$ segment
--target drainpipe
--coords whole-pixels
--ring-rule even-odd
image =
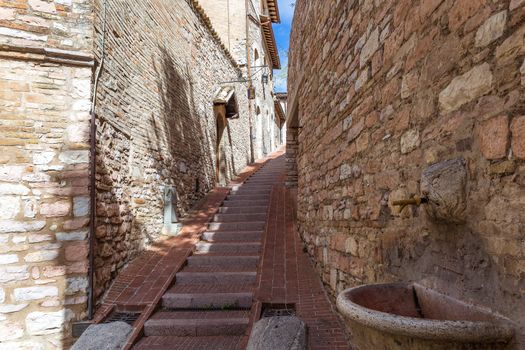
[[[246,48],[247,62],[246,60],[247,67],[248,87],[248,91],[252,87],[251,66],[251,49],[249,37],[249,16],[250,0],[245,0],[245,8],[246,14],[245,18],[246,22]],[[253,140],[253,133],[252,110],[252,100],[248,99],[249,125],[250,149],[251,163],[255,162],[255,154]]]
[[[105,44],[106,26],[106,17],[107,13],[106,4],[106,0],[103,0],[103,32],[101,50],[101,59],[96,71],[92,95],[90,129],[90,151],[91,155],[90,176],[90,222],[89,245],[88,287],[88,319],[93,321],[94,315],[95,302],[94,287],[94,257],[96,220],[96,133],[97,129],[96,124],[96,114],[95,110],[98,84],[102,68],[104,63],[105,53],[104,48]]]

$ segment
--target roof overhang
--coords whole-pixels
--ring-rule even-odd
[[[270,17],[272,22],[275,23],[280,23],[280,17],[278,5],[278,1],[276,0],[267,0],[268,8]]]
[[[261,25],[266,46],[270,54],[273,69],[280,69],[281,67],[280,60],[273,30],[272,23],[267,16],[261,15]]]
[[[286,119],[286,115],[283,109],[279,99],[274,99],[274,104],[275,110],[278,116],[281,121],[285,121]]]
[[[239,115],[239,110],[237,100],[235,94],[235,87],[231,86],[220,87],[216,93],[213,101],[214,105],[225,105],[226,113],[226,118],[237,118]]]

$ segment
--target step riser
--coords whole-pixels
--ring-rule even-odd
[[[256,267],[259,261],[259,257],[251,257],[229,256],[191,256],[187,258],[188,262],[188,266],[208,266],[212,265],[221,266],[227,266],[250,267]]]
[[[260,232],[238,233],[236,232],[203,232],[202,239],[207,241],[214,242],[228,242],[249,241],[260,241],[262,238],[262,233]]]
[[[253,200],[258,201],[269,200],[270,196],[269,194],[265,195],[245,195],[235,194],[233,195],[229,195],[227,196],[227,200],[245,200],[249,201]]]
[[[262,196],[270,196],[271,190],[254,190],[246,189],[248,190],[242,189],[233,191],[235,190],[230,191],[229,195],[235,195],[235,196],[239,195]]]
[[[251,307],[253,299],[253,293],[217,293],[215,294],[165,294],[162,298],[162,307],[170,309],[200,309],[204,310],[213,309],[246,309]]]
[[[256,272],[228,273],[190,273],[181,272],[176,274],[176,283],[181,285],[194,284],[210,284],[227,285],[231,284],[252,283],[256,283]]]
[[[209,336],[232,335],[244,335],[248,325],[246,321],[242,319],[236,320],[221,320],[219,319],[214,322],[209,322],[202,324],[197,324],[191,320],[183,320],[186,321],[183,325],[179,322],[169,322],[169,320],[149,320],[145,323],[144,332],[146,337],[151,336]]]
[[[231,187],[231,191],[245,191],[243,190],[252,191],[271,191],[273,185],[264,185],[260,186],[252,185],[254,186],[249,185],[246,183],[245,183],[241,185],[235,185]]]
[[[197,245],[196,251],[200,253],[205,253],[210,252],[217,253],[215,252],[234,253],[260,253],[261,249],[261,244],[243,244],[241,245],[237,244],[233,245],[221,243],[221,244],[206,243],[202,243]]]
[[[261,214],[216,214],[214,217],[214,221],[219,222],[238,222],[261,221],[265,221],[267,216],[265,212]]]
[[[266,215],[268,207],[266,206],[260,206],[256,207],[220,207],[218,211],[219,214],[264,214]]]
[[[231,230],[239,231],[252,231],[263,230],[265,226],[265,222],[236,222],[232,223],[226,222],[212,222],[208,224],[208,231],[233,231]]]
[[[269,201],[267,200],[226,200],[222,203],[224,207],[254,207],[267,206]]]

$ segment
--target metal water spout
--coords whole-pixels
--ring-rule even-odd
[[[429,201],[427,197],[422,197],[415,195],[412,198],[399,200],[394,201],[391,203],[395,206],[400,206],[400,212],[408,205],[415,205],[420,206],[421,204],[425,204],[429,202]]]

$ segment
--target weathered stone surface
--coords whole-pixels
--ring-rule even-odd
[[[40,231],[45,227],[46,223],[45,221],[38,221],[22,222],[16,221],[2,220],[0,223],[0,233],[14,233],[19,232]]]
[[[28,265],[23,265],[21,266],[10,266],[0,267],[0,283],[6,283],[14,281],[20,281],[29,279]]]
[[[364,67],[364,66],[378,49],[379,47],[379,31],[377,27],[371,32],[371,33],[361,51],[360,58],[360,67]]]
[[[24,333],[24,329],[22,325],[19,323],[15,322],[3,321],[5,322],[0,322],[0,342],[3,342],[20,338],[22,337]]]
[[[71,203],[68,201],[57,201],[59,202],[49,203],[45,203],[41,205],[40,212],[43,215],[47,217],[57,217],[66,216],[70,213],[71,207]]]
[[[0,197],[0,219],[12,219],[16,217],[20,210],[20,201],[18,197],[8,196],[4,196],[6,197]]]
[[[22,310],[28,306],[30,304],[8,304],[6,305],[0,305],[0,313],[4,313],[4,314],[17,312]]]
[[[479,28],[476,34],[476,46],[481,47],[485,46],[489,44],[503,35],[505,28],[507,17],[507,11],[505,10],[493,15],[487,19],[483,25]]]
[[[429,203],[424,206],[427,213],[433,220],[460,224],[465,222],[467,205],[466,192],[467,176],[466,163],[464,159],[460,158],[447,161],[433,165],[426,169],[423,173],[421,179],[421,194],[429,199]]]
[[[246,350],[296,350],[307,349],[307,331],[306,324],[298,318],[293,316],[283,316],[281,317],[271,317],[263,318],[255,323],[251,332],[248,345]]]
[[[66,295],[70,295],[74,294],[78,292],[85,292],[87,289],[88,283],[87,278],[83,277],[78,277],[74,278],[68,278],[66,281],[66,288],[65,293]]]
[[[401,149],[401,153],[405,154],[410,152],[416,149],[420,144],[420,140],[419,131],[416,129],[412,129],[408,131],[401,137],[400,145]]]
[[[74,215],[75,217],[79,217],[88,215],[90,210],[90,202],[89,197],[75,197],[74,199],[74,203],[73,207]]]
[[[26,195],[31,191],[26,186],[19,184],[8,184],[4,183],[6,184],[0,184],[0,195]]]
[[[28,314],[25,320],[27,330],[30,335],[43,335],[47,334],[60,333],[65,323],[66,323],[71,319],[73,314],[71,310],[67,309],[63,309],[55,312],[32,312]]]
[[[464,74],[453,79],[449,85],[439,94],[439,100],[441,109],[444,114],[455,110],[474,99],[487,93],[491,90],[493,77],[490,67],[486,62],[473,68]]]
[[[524,207],[525,165],[521,153],[520,118],[522,114],[522,91],[525,84],[525,26],[522,20],[525,4],[522,0],[492,1],[483,0],[461,1],[427,0],[330,2],[297,0],[290,42],[288,93],[298,104],[299,131],[294,133],[289,143],[293,148],[288,159],[297,183],[297,216],[300,235],[331,297],[351,286],[392,281],[423,281],[428,286],[465,300],[475,300],[520,323],[520,338],[525,339],[523,320],[525,305],[521,301],[523,267],[516,262],[525,258],[520,242]],[[427,204],[406,206],[402,211],[392,202],[421,195],[421,176],[427,167],[457,158],[465,158],[467,179],[461,198],[467,198],[462,223],[444,221],[447,217],[461,216],[463,204],[454,202],[456,194],[447,189],[450,213],[443,213]],[[361,63],[363,47],[376,27],[380,35],[377,51]],[[360,176],[351,176],[350,164],[361,168]],[[349,133],[360,121],[364,121],[354,134]],[[357,79],[366,69],[367,74],[356,84]],[[447,182],[436,179],[435,187]],[[342,33],[349,38],[341,42]]]
[[[505,157],[507,152],[509,131],[508,122],[508,117],[505,115],[501,115],[490,119],[482,123],[478,132],[478,136],[479,138],[481,151],[485,158],[490,159],[497,159]]]
[[[510,129],[512,137],[512,141],[511,145],[513,154],[517,157],[521,159],[525,159],[525,116],[514,117],[511,123],[511,127]]]
[[[17,301],[24,301],[35,300],[44,298],[49,297],[54,297],[58,296],[58,288],[54,286],[33,286],[35,287],[15,288],[13,292],[14,300]]]
[[[126,323],[121,321],[109,323],[93,325],[89,326],[86,330],[73,346],[70,350],[120,350],[125,344],[130,333],[131,333],[132,327]]]
[[[66,164],[77,164],[88,163],[89,161],[89,151],[85,150],[80,150],[82,151],[66,151],[59,154],[59,157],[60,161]]]
[[[55,259],[59,256],[59,251],[57,250],[42,250],[34,252],[28,254],[24,257],[24,261],[29,262],[34,262],[51,261]]]
[[[18,262],[18,256],[15,254],[0,254],[0,265],[5,265],[14,263]]]

